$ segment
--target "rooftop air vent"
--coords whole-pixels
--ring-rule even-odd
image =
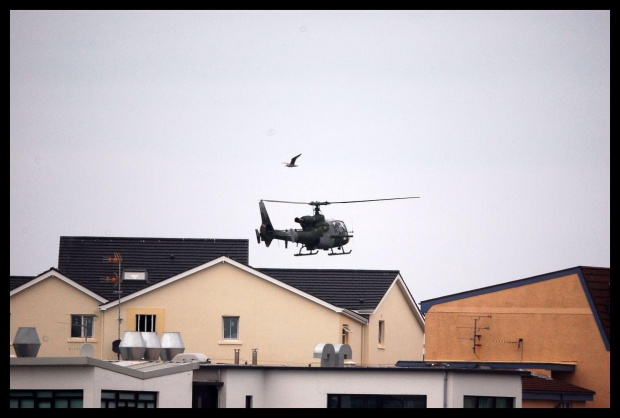
[[[314,358],[321,358],[321,367],[343,367],[345,364],[346,359],[349,366],[351,364],[350,360],[352,359],[352,352],[351,347],[347,344],[338,344],[320,343],[315,346],[314,351]]]
[[[142,332],[142,336],[145,342],[146,350],[144,355],[144,359],[150,361],[156,361],[159,359],[162,349],[160,340],[156,332]]]
[[[185,351],[185,347],[182,340],[179,332],[163,332],[161,339],[161,345],[162,349],[160,354],[161,360],[166,361],[171,361],[177,354],[181,354]]]
[[[13,345],[17,357],[36,357],[41,345],[36,328],[32,327],[19,327],[14,340]]]
[[[142,360],[145,354],[146,350],[146,342],[145,342],[141,332],[135,331],[125,331],[119,345],[120,354],[123,360]]]

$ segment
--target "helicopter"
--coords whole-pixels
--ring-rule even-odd
[[[332,202],[324,201],[298,202],[261,199],[259,205],[262,223],[259,229],[255,229],[257,240],[259,244],[263,241],[268,248],[273,240],[281,240],[285,242],[285,248],[288,248],[288,241],[303,245],[295,256],[317,255],[318,250],[330,250],[329,255],[343,255],[350,254],[352,250],[345,251],[343,247],[350,242],[353,235],[350,235],[344,222],[340,220],[326,220],[320,210],[321,206],[333,204],[356,203],[404,199],[412,199],[420,197],[400,197],[392,198]],[[314,215],[308,215],[294,218],[294,222],[300,223],[301,229],[276,230],[271,222],[264,202],[299,204],[306,204],[314,206]],[[340,252],[335,252],[335,248]]]

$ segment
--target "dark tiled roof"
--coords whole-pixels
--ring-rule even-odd
[[[118,265],[108,261],[108,257],[113,257],[116,252],[122,256],[122,270],[142,271],[147,270],[148,282],[138,281],[123,281],[122,286],[123,297],[215,259],[221,256],[226,256],[244,265],[248,265],[249,252],[247,239],[208,239],[156,238],[102,237],[73,237],[61,236],[60,241],[58,271],[83,286],[109,300],[119,298],[114,292],[117,288],[110,282],[106,282],[105,278],[118,274]]]
[[[10,291],[11,291],[35,278],[37,276],[10,276]]]
[[[580,267],[580,269],[585,280],[591,299],[596,311],[598,314],[601,325],[607,337],[607,340],[610,341],[610,268]]]
[[[595,392],[587,389],[564,382],[550,378],[533,375],[528,376],[524,375],[522,378],[522,388],[523,392],[547,392],[564,393],[581,394],[594,395]]]
[[[258,271],[338,307],[356,311],[360,310],[364,311],[375,309],[400,272],[396,270],[363,270],[341,269],[287,269],[265,268],[254,268]]]

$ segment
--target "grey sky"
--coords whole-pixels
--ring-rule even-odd
[[[253,267],[387,269],[400,270],[416,302],[581,265],[601,267],[610,266],[610,11],[10,11],[10,275],[37,275],[57,264],[59,236],[106,236],[250,239],[250,263]],[[324,216],[343,220],[354,233],[349,256],[329,257],[324,250],[314,257],[293,257],[299,248],[274,241],[269,248],[257,243],[253,229],[260,227],[259,200],[338,201],[401,197],[420,195],[420,199],[324,206]],[[297,228],[294,217],[312,213],[312,206],[266,203],[273,224],[278,229]],[[280,164],[301,152],[295,169]]]

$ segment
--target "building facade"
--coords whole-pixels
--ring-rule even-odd
[[[512,370],[476,370],[456,368],[448,369],[429,367],[412,369],[395,367],[311,367],[232,365],[218,365],[193,362],[130,361],[108,362],[86,357],[70,358],[38,357],[36,358],[10,358],[10,408],[283,408],[481,408],[521,408],[521,377],[528,372]]]
[[[468,361],[473,362],[501,362],[521,364],[527,369],[561,383],[565,383],[595,392],[592,402],[578,397],[572,398],[570,392],[564,392],[562,397],[533,397],[523,400],[523,407],[583,407],[610,408],[610,339],[609,306],[610,268],[578,267],[421,302],[426,328],[425,361],[440,362]]]
[[[236,255],[237,260],[222,255],[196,265],[205,255],[190,260],[186,253],[195,255],[197,242],[190,240],[188,250],[175,239],[173,248],[165,242],[168,256],[162,257],[161,239],[154,242],[144,239],[123,239],[98,247],[102,240],[81,238],[73,240],[64,240],[60,257],[64,272],[53,268],[34,278],[13,278],[10,294],[10,331],[13,338],[20,327],[35,327],[41,339],[40,356],[64,357],[80,356],[82,346],[87,343],[94,347],[94,358],[105,360],[120,360],[117,348],[126,331],[156,332],[160,339],[165,332],[180,333],[186,352],[204,353],[215,363],[251,363],[257,359],[259,364],[299,366],[316,365],[321,360],[314,358],[313,348],[319,343],[348,344],[353,352],[349,363],[361,366],[393,366],[400,358],[421,359],[424,336],[424,319],[398,271],[267,269],[258,269],[246,265],[244,255]],[[115,265],[105,265],[105,256],[112,246],[124,247],[123,266],[116,276],[125,277],[120,283],[106,281],[105,271],[114,271]]]

